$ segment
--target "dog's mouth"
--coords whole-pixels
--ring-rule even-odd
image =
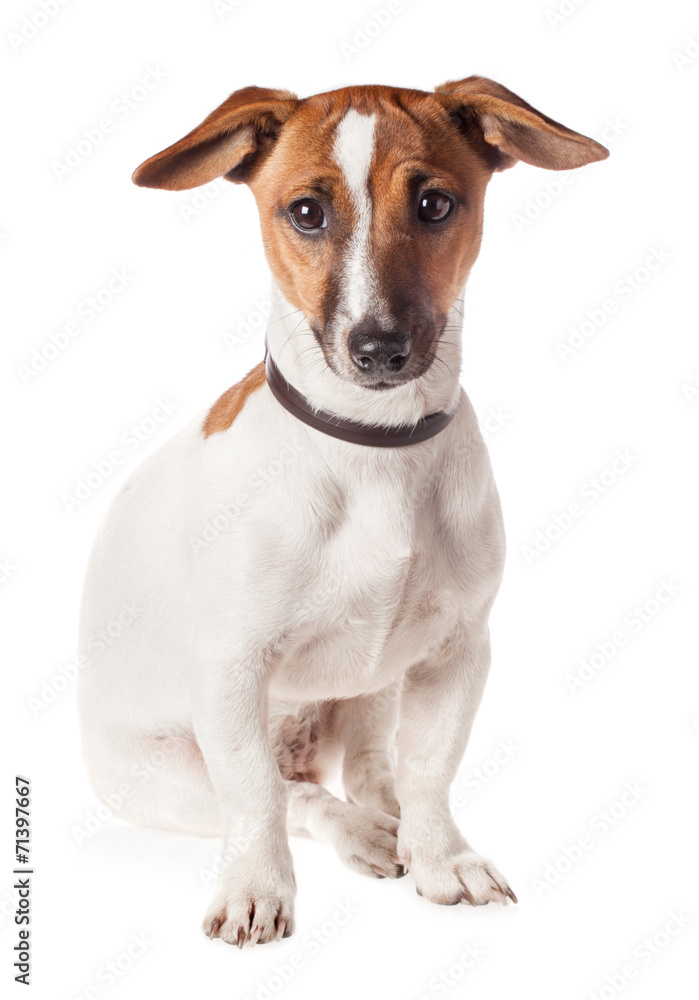
[[[382,371],[377,374],[355,370],[351,363],[344,359],[344,363],[339,363],[334,353],[324,349],[324,354],[327,365],[338,377],[352,384],[374,391],[387,391],[409,383],[423,375],[429,370],[435,358],[434,353],[429,357],[422,357],[413,359],[399,371],[391,372]]]
[[[422,363],[413,365],[410,369],[391,375],[384,374],[376,377],[357,375],[352,376],[351,381],[365,388],[377,391],[386,391],[407,384],[425,374],[430,369],[433,359],[427,359]]]

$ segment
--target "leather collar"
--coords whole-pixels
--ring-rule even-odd
[[[454,412],[439,411],[428,415],[415,423],[392,426],[369,425],[347,418],[343,418],[328,411],[314,409],[305,397],[285,379],[266,348],[265,359],[266,379],[270,389],[277,400],[292,415],[313,428],[333,437],[352,443],[375,447],[389,448],[402,447],[423,442],[440,433],[452,420]]]

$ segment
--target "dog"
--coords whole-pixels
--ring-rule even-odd
[[[516,902],[514,891],[492,862],[472,850],[451,816],[448,797],[483,692],[490,661],[488,616],[501,579],[505,549],[501,509],[486,449],[472,408],[460,382],[463,291],[481,243],[484,195],[491,175],[520,161],[548,169],[573,169],[608,156],[602,145],[552,120],[497,82],[474,75],[427,92],[376,85],[349,87],[301,99],[286,91],[249,86],[236,92],[184,138],[142,163],[132,178],[140,186],[179,191],[224,178],[248,185],[255,198],[275,292],[266,332],[266,359],[140,466],[114,499],[91,553],[82,602],[78,701],[84,759],[94,792],[104,800],[120,790],[120,818],[149,826],[224,839],[220,875],[203,927],[208,935],[239,946],[278,940],[292,933],[295,879],[288,835],[298,832],[332,844],[347,865],[369,876],[395,878],[409,872],[420,895],[438,904]],[[127,602],[134,613],[114,641],[98,644],[93,639]],[[323,785],[340,768],[347,800],[331,795]]]

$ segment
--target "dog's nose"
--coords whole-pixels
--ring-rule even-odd
[[[392,332],[384,335],[355,329],[350,335],[348,344],[350,355],[354,364],[363,372],[374,374],[391,373],[400,371],[405,365],[411,353],[411,338],[409,334]]]

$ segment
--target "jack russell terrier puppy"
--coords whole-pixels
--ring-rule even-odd
[[[409,870],[419,894],[439,904],[517,901],[499,869],[469,846],[449,811],[449,790],[464,752],[490,665],[488,615],[502,576],[504,544],[501,511],[488,457],[473,410],[459,382],[462,291],[481,244],[484,194],[492,174],[521,161],[548,169],[572,169],[608,156],[606,148],[543,115],[509,90],[488,79],[474,76],[427,91],[361,85],[301,99],[289,92],[251,86],[236,92],[183,139],[144,162],[133,175],[137,185],[180,191],[223,178],[250,186],[259,208],[264,246],[276,288],[266,334],[267,358],[136,470],[114,500],[91,554],[82,605],[79,704],[86,769],[97,796],[124,802],[117,815],[145,826],[223,838],[222,868],[203,930],[238,946],[279,939],[293,932],[295,880],[287,833],[302,833],[332,844],[347,865],[370,876],[395,878]],[[131,623],[107,647],[92,640],[125,602],[137,607]],[[346,802],[322,786],[341,762]]]

